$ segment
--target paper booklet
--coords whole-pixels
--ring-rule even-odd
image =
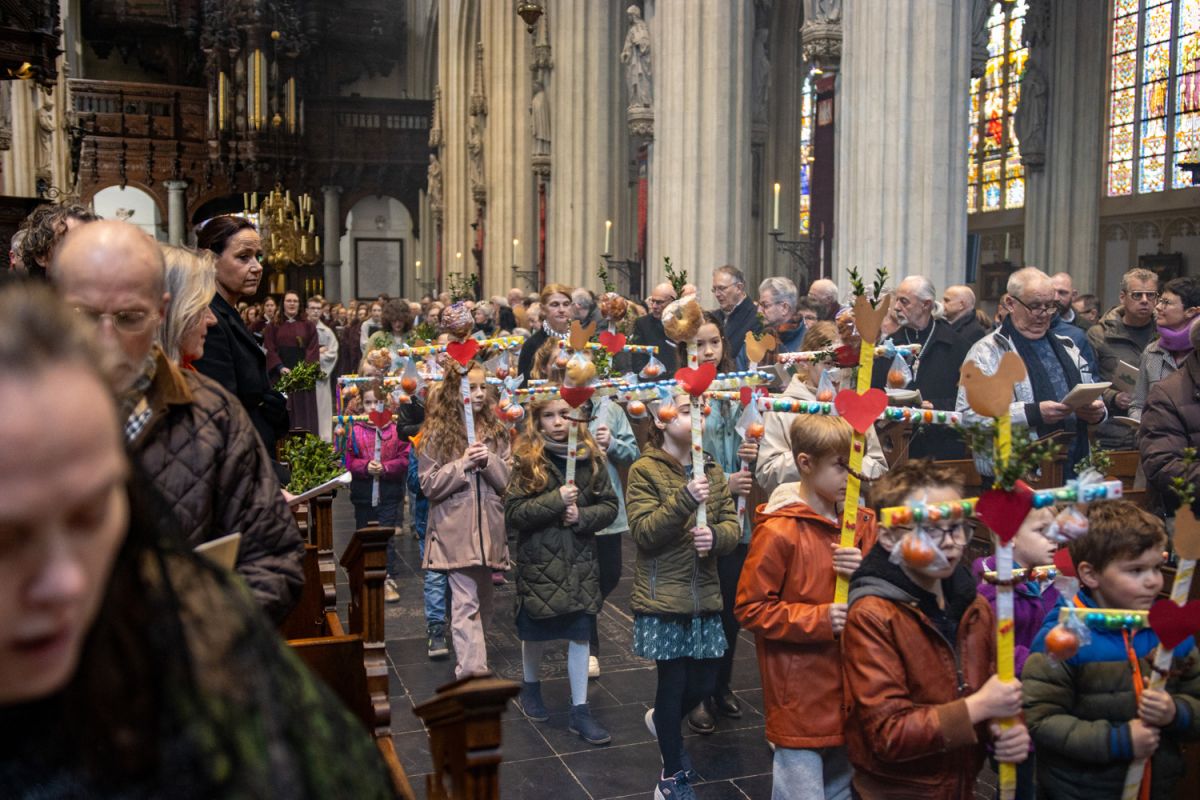
[[[232,571],[236,563],[242,536],[240,532],[235,532],[201,544],[194,548],[195,552],[204,556],[219,566]]]
[[[1088,405],[1094,400],[1102,396],[1103,392],[1112,386],[1111,382],[1101,382],[1099,383],[1081,383],[1075,386],[1064,398],[1062,402],[1073,409],[1078,409]]]
[[[352,476],[347,470],[331,480],[326,482],[292,498],[289,502],[289,506],[293,506],[306,501],[317,496],[328,493],[346,485],[350,484]]]
[[[1140,372],[1139,368],[1121,360],[1112,377],[1112,382],[1117,391],[1134,392]]]

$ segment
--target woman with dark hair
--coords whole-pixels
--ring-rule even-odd
[[[289,289],[283,295],[281,313],[263,331],[264,344],[267,352],[266,364],[268,375],[275,380],[280,379],[301,363],[319,363],[319,336],[315,324],[307,319],[299,293]],[[315,390],[289,391],[287,401],[291,425],[317,435],[319,431]]]
[[[175,519],[146,476],[131,475],[111,386],[103,373],[103,358],[89,346],[94,337],[46,288],[18,286],[0,292],[0,403],[16,409],[30,391],[57,396],[63,415],[54,426],[30,426],[20,413],[0,416],[0,598],[0,792],[6,797],[391,797],[387,776],[368,733],[286,648],[238,579],[192,552],[178,535]]]
[[[1200,314],[1200,277],[1190,276],[1173,279],[1166,283],[1157,301],[1155,309],[1155,320],[1159,336],[1143,353],[1139,365],[1139,372],[1128,414],[1131,418],[1140,419],[1151,387],[1177,370],[1192,352],[1190,332]]]
[[[249,327],[253,334],[261,334],[264,330],[266,326],[276,321],[279,311],[279,305],[273,296],[268,294],[265,298],[262,304],[262,311],[258,316],[255,322]]]
[[[213,218],[203,225],[197,236],[198,249],[211,251],[216,254],[217,290],[210,307],[218,323],[208,331],[204,356],[193,364],[198,371],[213,379],[237,397],[246,409],[269,453],[274,457],[276,440],[288,431],[288,416],[285,398],[271,388],[266,369],[266,354],[236,311],[236,303],[243,297],[256,294],[262,275],[261,240],[254,224],[240,216],[226,215]]]

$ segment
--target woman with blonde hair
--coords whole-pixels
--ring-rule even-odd
[[[217,321],[209,306],[216,291],[215,255],[209,251],[200,252],[190,248],[161,244],[165,262],[165,287],[170,296],[166,317],[159,331],[160,344],[168,358],[186,368],[192,368],[191,364],[202,357],[208,328],[215,325]]]

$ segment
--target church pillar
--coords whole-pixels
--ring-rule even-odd
[[[2,153],[3,165],[3,191],[4,195],[29,197],[36,196],[36,178],[38,155],[38,127],[36,103],[37,90],[34,81],[10,81],[11,125],[12,132],[11,147]]]
[[[340,195],[342,187],[334,185],[321,186],[323,197],[323,230],[322,241],[324,260],[324,287],[327,301],[336,302],[353,297],[352,281],[348,280],[349,276],[341,276],[340,243]]]
[[[187,180],[169,180],[164,183],[168,193],[168,243],[177,246],[186,244],[185,238],[186,224],[186,199],[185,194],[188,184]]]
[[[1022,158],[1026,163],[1024,262],[1052,273],[1066,271],[1072,274],[1077,289],[1082,293],[1096,290],[1099,253],[1099,192],[1105,160],[1103,151],[1106,89],[1107,19],[1089,0],[1058,0],[1052,3],[1032,3],[1026,23],[1027,38],[1031,37],[1031,57],[1023,81],[1020,113],[1025,113],[1027,101],[1041,106],[1029,109],[1028,118],[1042,121],[1043,131],[1033,131],[1021,141]],[[1044,159],[1044,165],[1033,164],[1027,153],[1031,145]],[[1041,80],[1040,91],[1033,91],[1035,80]],[[1034,66],[1041,74],[1031,82]],[[1041,8],[1043,15],[1040,19],[1033,13]]]
[[[938,291],[965,278],[966,246],[966,184],[969,77],[971,51],[970,4],[955,0],[845,0],[843,16],[843,50],[838,97],[835,251],[835,280],[845,293],[849,268],[856,267],[868,279],[878,267],[886,267],[894,279],[916,273],[930,277]]]
[[[476,64],[476,47],[480,33],[478,0],[438,0],[437,63],[442,137],[440,163],[442,174],[441,239],[435,272],[438,291],[449,289],[451,276],[465,277],[474,271],[471,252],[476,242],[476,231],[471,226],[476,222],[477,208],[471,180],[472,163],[468,151],[471,125],[483,126],[487,117],[473,117],[470,112]],[[504,156],[488,149],[485,142],[482,152],[483,165]],[[488,181],[486,171],[479,170],[477,185],[486,194]],[[477,136],[482,140],[482,130]]]
[[[623,22],[625,3],[620,0],[597,0],[581,3],[571,0],[554,0],[547,4],[545,22],[553,55],[552,69],[539,71],[546,81],[546,101],[550,107],[550,169],[547,187],[547,280],[595,289],[599,285],[595,276],[604,248],[605,220],[618,219],[618,191],[628,173],[624,159],[625,119],[619,58],[624,30]]]
[[[712,270],[722,264],[747,265],[751,258],[751,53],[754,31],[754,12],[751,0],[697,0],[686,2],[646,0],[646,18],[651,31],[654,123],[654,138],[650,151],[647,290],[664,279],[663,258],[669,256],[675,269],[687,270],[689,281],[697,284],[704,307],[715,306],[710,287]]]

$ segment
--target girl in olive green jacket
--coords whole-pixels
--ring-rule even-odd
[[[646,724],[658,739],[664,767],[656,788],[656,797],[688,796],[691,765],[682,745],[681,720],[694,706],[714,692],[717,674],[726,643],[720,616],[722,605],[716,557],[734,550],[741,533],[736,511],[722,468],[706,455],[705,476],[692,476],[690,398],[680,394],[673,404],[657,408],[648,449],[629,471],[626,496],[630,533],[638,549],[632,603],[635,616],[634,653],[657,662],[657,686],[655,707],[646,713]],[[707,527],[695,527],[696,510],[702,501],[707,505]]]

